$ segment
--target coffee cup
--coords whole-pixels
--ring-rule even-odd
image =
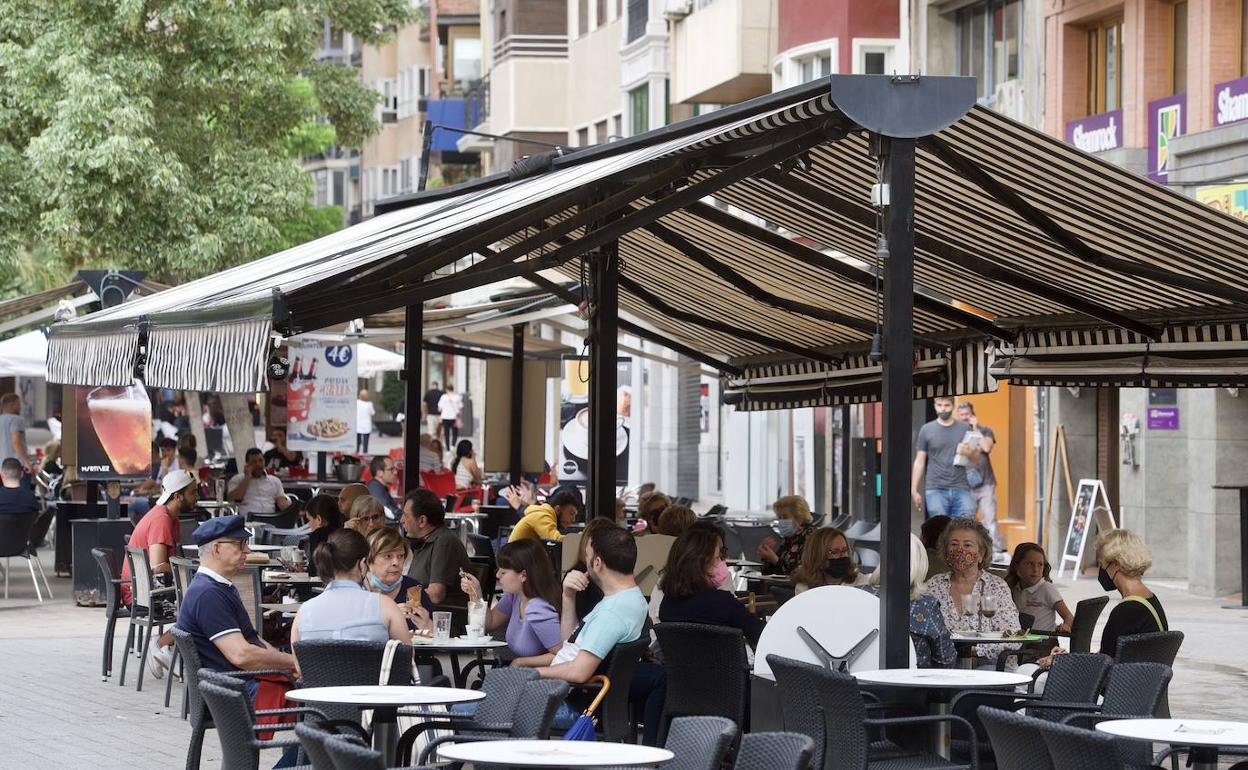
[[[483,627],[479,625],[468,625],[466,628],[466,634],[470,640],[477,641],[481,639],[485,636]]]

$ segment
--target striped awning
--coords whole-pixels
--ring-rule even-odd
[[[724,372],[744,406],[870,398],[877,391],[866,354],[877,326],[878,216],[869,199],[879,171],[867,135],[838,110],[825,79],[622,141],[524,162],[510,172],[380,205],[378,217],[308,244],[55,329],[51,349],[84,338],[121,345],[118,333],[139,331],[132,344],[147,343],[147,382],[214,383],[250,388],[260,382],[270,343],[259,333],[266,321],[281,335],[310,331],[505,279],[558,270],[563,283],[581,284],[584,264],[609,242],[619,243],[620,311],[637,320],[627,328]],[[959,393],[990,387],[988,349],[1014,350],[1036,334],[1126,332],[1157,345],[1177,328],[1248,321],[1248,225],[978,106],[949,128],[920,142],[916,160],[914,325],[919,396],[936,387]],[[93,382],[119,366],[87,345],[66,356],[60,376],[71,382]],[[180,354],[203,326],[243,323],[249,331],[205,333],[190,364],[163,363],[153,358]],[[153,347],[150,337],[165,328],[181,329],[175,344]],[[790,383],[758,381],[775,366],[800,378]],[[1006,379],[1025,376],[1020,356],[997,356],[1016,361]],[[800,376],[819,375],[817,394]],[[471,254],[473,266],[448,273]]]

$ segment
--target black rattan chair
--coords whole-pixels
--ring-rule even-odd
[[[222,752],[222,766],[231,770],[259,770],[260,751],[264,749],[299,747],[297,738],[275,738],[263,740],[256,736],[258,732],[290,730],[295,723],[256,726],[244,682],[230,678],[205,669],[200,675],[199,690],[212,716],[217,729]],[[294,715],[307,712],[303,709],[281,709],[273,711]]]
[[[317,640],[300,640],[292,647],[302,675],[300,687],[347,686],[366,684],[375,685],[379,681],[386,642],[372,642],[352,640]],[[412,647],[400,644],[394,653],[389,685],[410,685],[412,681]],[[334,723],[360,723],[360,710],[354,706],[326,705],[323,710]]]
[[[1184,634],[1179,631],[1166,631],[1122,636],[1118,638],[1115,654],[1115,663],[1127,663],[1148,662],[1161,664],[1171,668],[1184,639]],[[1158,718],[1170,718],[1167,693],[1163,690],[1156,714]]]
[[[295,732],[301,746],[313,770],[335,770],[335,763],[326,746],[326,741],[335,737],[340,737],[337,733],[315,726],[309,722],[305,721],[295,725]]]
[[[694,717],[677,717],[671,721],[664,746],[676,756],[663,765],[663,770],[720,770],[724,759],[738,735],[738,726],[728,719],[714,716],[698,716]]]
[[[1083,653],[1090,652],[1092,636],[1098,619],[1109,600],[1109,596],[1100,596],[1092,598],[1081,600],[1076,605],[1071,626],[1069,649],[1070,653]]]
[[[806,770],[812,767],[811,761],[815,748],[815,743],[806,735],[792,733],[764,732],[744,735],[733,767],[734,770]]]
[[[667,683],[662,720],[658,734],[661,742],[666,735],[668,723],[676,717],[693,716],[720,716],[731,720],[745,730],[749,670],[743,633],[739,629],[701,624],[668,622],[655,625],[654,631],[663,654]]]
[[[102,657],[102,680],[106,681],[111,676],[117,619],[128,619],[131,611],[121,603],[119,586],[122,581],[114,576],[111,549],[93,548],[91,552],[98,565],[105,588],[106,625],[104,635]]]
[[[623,742],[632,737],[632,724],[629,706],[629,691],[633,677],[642,656],[649,647],[649,623],[637,640],[616,645],[599,667],[597,673],[607,676],[611,684],[607,694],[598,708],[599,725],[598,729],[600,740],[611,742]],[[580,690],[592,697],[601,686],[595,682],[573,686],[573,690]]]
[[[331,736],[325,740],[324,744],[326,752],[332,759],[334,764],[328,770],[430,770],[422,767],[398,768],[388,768],[384,758],[381,753],[343,736]]]
[[[775,677],[776,685],[785,696],[781,699],[785,729],[808,736],[814,741],[813,768],[825,770],[864,770],[872,767],[905,768],[935,768],[978,767],[978,759],[973,753],[965,764],[951,763],[934,755],[905,752],[890,744],[886,755],[873,757],[867,731],[871,728],[905,727],[949,722],[962,728],[964,740],[973,740],[974,732],[968,720],[955,715],[941,715],[870,718],[854,677],[815,665],[770,654],[767,661]]]
[[[433,729],[455,729],[460,736],[488,732],[510,731],[513,715],[526,683],[539,679],[536,669],[503,667],[489,670],[484,677],[482,691],[487,695],[484,699],[476,702],[476,707],[472,714],[460,714],[448,711],[437,712],[418,709],[400,709],[399,716],[422,717],[428,720],[412,726],[405,731],[398,742],[396,756],[401,763],[410,762],[412,749],[421,734]]]
[[[1014,712],[985,705],[978,707],[977,715],[991,743],[997,770],[1055,770],[1043,737],[1033,724],[1040,719],[1019,714]]]
[[[1049,752],[1054,767],[1064,770],[1135,770],[1154,766],[1147,762],[1126,764],[1119,754],[1119,740],[1108,734],[1070,726],[1045,720],[1037,720],[1033,726],[1041,735]],[[1147,744],[1139,744],[1146,750]]]
[[[550,737],[553,721],[560,704],[566,699],[569,691],[567,684],[559,680],[540,679],[525,683],[511,718],[511,728],[501,735],[456,735],[440,737],[428,743],[422,751],[420,762],[425,765],[436,755],[437,747],[445,743],[457,743],[492,740],[519,739],[546,739]]]

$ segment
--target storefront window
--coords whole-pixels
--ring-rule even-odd
[[[630,135],[636,135],[644,133],[649,130],[649,91],[647,83],[629,91],[630,119]]]
[[[992,99],[998,84],[1021,77],[1022,0],[985,0],[958,10],[957,19],[959,74],[978,78],[981,99]]]
[[[1087,108],[1088,114],[1097,114],[1121,108],[1122,84],[1122,41],[1123,25],[1120,17],[1100,23],[1088,30],[1088,95]]]
[[[1188,47],[1187,43],[1188,29],[1188,0],[1179,0],[1173,8],[1172,76],[1172,88],[1171,93],[1185,93],[1187,89],[1187,59]]]

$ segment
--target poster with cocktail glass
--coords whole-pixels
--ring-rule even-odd
[[[588,478],[590,435],[589,410],[589,389],[590,363],[588,357],[568,356],[563,359],[563,376],[561,390],[558,479],[562,482],[585,482]],[[616,483],[627,485],[631,428],[632,395],[631,386],[632,358],[620,357],[617,361],[617,394],[615,414],[616,434]]]
[[[152,407],[146,388],[136,379],[129,387],[103,387],[79,386],[76,390],[76,422],[78,478],[89,479],[147,478],[151,475],[152,452]]]
[[[318,342],[306,342],[299,346],[291,345],[288,355],[292,358],[291,369],[286,381],[287,444],[290,449],[303,452],[353,451],[355,447],[356,400],[358,387],[356,350],[353,346],[345,344],[322,344]]]

